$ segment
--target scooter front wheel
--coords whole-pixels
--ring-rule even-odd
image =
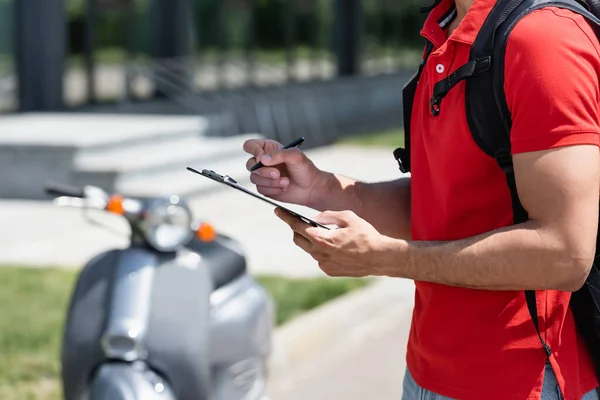
[[[176,400],[169,385],[164,379],[150,369],[143,363],[136,364],[120,363],[107,363],[99,368],[93,381],[90,392],[89,400]]]

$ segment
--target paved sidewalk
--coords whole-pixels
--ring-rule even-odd
[[[0,201],[0,224],[5,228],[0,231],[0,264],[20,264],[42,266],[54,265],[78,267],[99,252],[115,247],[127,247],[128,227],[120,217],[96,211],[91,212],[94,219],[110,226],[116,233],[108,229],[91,225],[85,221],[81,210],[71,209],[59,209],[48,202],[26,201]],[[196,216],[212,222],[218,230],[240,241],[247,252],[250,270],[254,273],[274,273],[295,276],[318,275],[322,273],[312,258],[294,245],[288,227],[273,214],[273,207],[249,196],[224,188],[188,200]],[[308,152],[319,167],[369,181],[395,179],[401,175],[389,149],[367,149],[359,147],[335,146],[312,150]],[[312,216],[317,212],[294,206],[290,207]],[[204,179],[189,173],[189,179]]]
[[[333,399],[356,400],[370,399],[385,400],[400,400],[405,369],[406,348],[414,299],[414,285],[412,281],[388,278],[383,278],[378,283],[335,300],[285,326],[276,333],[271,370],[269,393],[272,400],[326,400]]]

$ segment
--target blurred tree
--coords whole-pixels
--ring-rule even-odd
[[[14,35],[14,0],[0,0],[0,72],[2,72],[5,66],[6,66],[4,60],[9,58],[12,59],[14,47],[13,45]]]
[[[194,25],[197,50],[216,49],[219,45],[219,35],[220,31],[225,35],[225,39],[232,45],[241,43],[248,21],[248,16],[251,11],[254,16],[254,25],[255,43],[260,49],[281,50],[285,49],[286,16],[287,8],[293,2],[294,12],[294,39],[298,47],[310,47],[318,43],[318,47],[331,50],[333,39],[332,34],[335,11],[334,0],[192,0],[194,7]],[[424,0],[384,0],[362,0],[364,9],[364,30],[377,43],[394,43],[398,46],[409,47],[419,47],[423,44],[419,34],[425,16],[418,11]],[[68,48],[70,54],[82,54],[84,48],[86,0],[65,0],[68,26]],[[121,12],[104,12],[97,20],[97,28],[96,39],[100,46],[106,48],[118,48],[123,46],[123,26],[127,21]],[[136,27],[135,48],[138,53],[148,54],[152,28],[148,12],[148,0],[135,0],[136,12]],[[14,0],[0,0],[0,12],[5,7],[9,7]],[[219,7],[223,7],[224,14],[219,19]]]
[[[111,10],[96,13],[96,30],[95,35],[97,50],[113,51],[122,48],[124,44],[124,38],[125,26],[127,19],[124,12],[117,10]],[[89,0],[66,0],[65,4],[67,16],[68,32],[68,50],[70,55],[79,55],[83,54],[85,48],[86,28],[86,7]],[[137,53],[148,54],[150,49],[149,45],[150,41],[149,20],[149,0],[135,0],[135,29],[134,48]]]

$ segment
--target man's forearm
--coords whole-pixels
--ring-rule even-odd
[[[560,236],[539,229],[532,220],[525,223],[493,231],[489,233],[465,239],[445,242],[403,242],[390,240],[389,245],[383,254],[381,275],[393,276],[460,287],[489,290],[538,290],[549,289],[569,291],[577,290],[584,280],[593,257],[577,257],[561,240]]]
[[[328,194],[317,200],[309,206],[320,211],[328,210],[333,211],[351,210],[372,225],[383,235],[407,240],[411,238],[410,219],[410,177],[403,178],[389,182],[367,183],[359,181],[341,175],[329,174],[328,189],[323,192]]]

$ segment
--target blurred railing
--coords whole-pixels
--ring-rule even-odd
[[[99,102],[139,101],[155,98],[157,94],[179,101],[195,94],[221,90],[274,87],[293,83],[329,80],[338,78],[337,41],[345,40],[336,36],[336,5],[339,0],[190,0],[193,4],[193,14],[187,16],[190,30],[190,51],[170,56],[155,54],[153,37],[157,19],[150,0],[136,0],[133,9],[100,13],[94,17],[96,26],[110,25],[113,30],[129,33],[133,38],[124,37],[120,45],[113,32],[110,40],[95,35],[94,66],[90,73],[81,63],[69,63],[65,73],[65,103],[70,106]],[[359,61],[359,73],[370,76],[393,73],[418,63],[419,51],[407,43],[402,25],[402,8],[396,0],[361,0],[360,46],[357,50]],[[71,57],[82,57],[75,52],[71,51]]]
[[[301,134],[311,134],[313,144],[330,142],[336,135],[396,126],[401,123],[401,86],[419,63],[421,40],[415,40],[422,22],[414,12],[421,0],[0,0],[0,112],[52,110],[190,114],[208,116],[211,135],[231,135],[242,132],[260,132],[283,142]]]
[[[0,71],[0,114],[16,111],[17,107],[17,90],[16,81],[13,73],[5,71]]]
[[[5,113],[14,111],[17,107],[17,85],[14,73],[15,65],[15,58],[13,52],[14,47],[13,43],[14,37],[13,21],[14,9],[14,4],[15,0],[0,0],[0,113]]]
[[[417,13],[419,0],[59,0],[0,0],[0,112],[14,111],[18,106],[24,110],[74,109],[91,106],[151,102],[165,97],[196,110],[201,99],[191,100],[195,96],[206,98],[210,93],[285,88],[291,85],[330,82],[349,76],[368,77],[401,74],[407,67],[412,70],[419,61],[421,41],[416,39],[421,23]],[[53,52],[44,52],[43,46],[52,48]]]

